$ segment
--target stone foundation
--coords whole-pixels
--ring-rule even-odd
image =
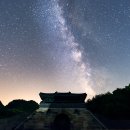
[[[85,108],[51,108],[47,109],[43,108],[41,108],[36,111],[38,112],[36,112],[28,118],[28,120],[23,124],[22,129],[25,130],[53,130],[54,122],[56,118],[59,115],[66,115],[68,118],[70,122],[70,130],[87,130],[91,129],[92,130],[96,130],[101,129],[99,130],[105,129],[103,125],[99,122],[98,121],[97,119],[93,117],[89,111]],[[62,123],[63,128],[65,127],[63,122],[63,125]]]

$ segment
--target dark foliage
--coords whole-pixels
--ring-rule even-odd
[[[10,104],[6,105],[6,108],[11,110],[12,109],[17,111],[26,112],[31,112],[37,109],[38,109],[39,105],[34,101],[30,100],[31,101],[27,101],[19,99],[18,100],[14,100],[8,103]]]
[[[13,112],[6,109],[4,105],[3,105],[1,101],[0,102],[0,118],[7,117],[13,115],[15,114]]]
[[[14,100],[9,103],[8,105],[4,106],[3,105],[0,101],[0,118],[7,117],[8,117],[21,114],[26,113],[31,113],[37,109],[39,108],[39,106],[36,102],[31,100],[29,101],[18,99],[19,100]]]
[[[0,100],[0,112],[3,108],[4,110],[4,106]]]
[[[124,88],[118,88],[114,91],[111,94],[110,92],[103,94],[97,95],[90,100],[90,98],[87,102],[87,108],[93,112],[94,113],[100,114],[107,117],[114,119],[130,119],[130,100],[129,102],[130,98],[130,85],[129,85]]]

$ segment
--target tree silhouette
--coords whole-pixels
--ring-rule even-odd
[[[37,109],[39,108],[38,102],[37,104],[36,102],[32,100],[28,101],[20,99],[16,100],[14,100],[8,103],[8,105],[4,106],[0,100],[0,118],[8,117],[21,114],[26,113],[31,113]]]
[[[0,100],[0,111],[4,109],[4,106]]]
[[[8,105],[6,105],[7,110],[8,109],[12,109],[17,110],[23,112],[31,112],[39,108],[39,106],[36,102],[32,100],[28,101],[20,99],[16,100],[14,100],[8,103]]]
[[[110,118],[117,119],[130,119],[130,101],[129,103],[130,95],[130,84],[124,88],[118,88],[111,93],[110,92],[103,94],[97,95],[90,100],[90,98],[87,102],[87,108],[93,112],[94,113],[100,114]]]

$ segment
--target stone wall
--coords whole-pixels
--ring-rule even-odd
[[[25,130],[31,129],[32,130],[51,130],[54,123],[54,121],[58,115],[63,114],[67,116],[70,120],[70,125],[71,123],[70,130],[79,130],[96,129],[104,129],[104,128],[101,123],[97,121],[86,108],[50,108],[48,109],[40,108],[41,109],[37,110],[38,111],[31,116],[27,118],[29,119],[24,123],[23,128]]]

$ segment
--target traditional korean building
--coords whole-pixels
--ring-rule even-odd
[[[65,93],[62,93],[57,92],[53,93],[41,93],[39,94],[41,98],[40,108],[34,113],[24,122],[21,128],[23,130],[89,130],[96,130],[101,129],[99,130],[105,129],[105,126],[94,116],[86,109],[85,100],[85,99],[87,95],[86,93],[81,93],[77,94],[69,92]]]

